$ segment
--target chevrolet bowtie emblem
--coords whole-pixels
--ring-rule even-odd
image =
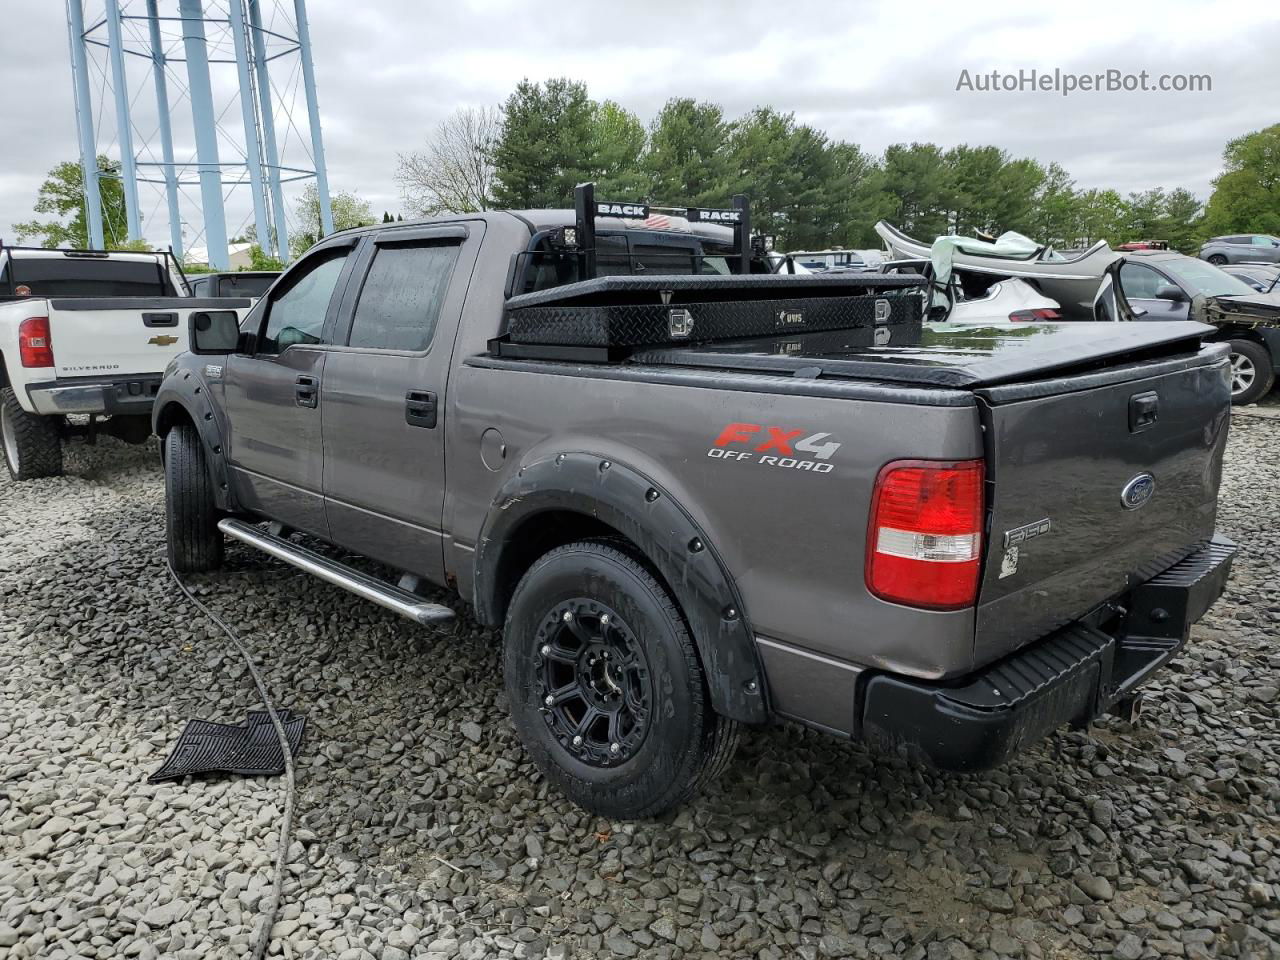
[[[158,335],[148,340],[148,343],[154,345],[163,347],[171,345],[177,342],[177,338],[172,336],[164,335]]]

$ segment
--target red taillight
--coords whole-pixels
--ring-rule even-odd
[[[895,461],[882,468],[876,480],[867,538],[866,585],[873,594],[887,601],[931,609],[960,609],[976,602],[981,562],[984,464],[981,459],[961,462]]]
[[[1014,322],[1025,322],[1059,320],[1061,315],[1058,311],[1050,308],[1036,308],[1016,311],[1009,314],[1009,321]]]
[[[29,317],[19,324],[19,346],[20,362],[23,367],[54,367],[54,359],[50,333],[49,318],[43,317]]]

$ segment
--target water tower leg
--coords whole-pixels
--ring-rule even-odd
[[[245,136],[246,160],[250,181],[258,246],[265,252],[270,250],[270,239],[262,176],[262,153],[257,133],[258,125],[254,102],[254,87],[250,72],[250,51],[248,46],[244,11],[241,0],[229,0],[228,9],[240,89],[239,94]]]
[[[167,88],[165,58],[160,32],[157,0],[148,0],[146,4],[159,123],[159,128],[171,238],[170,243],[175,256],[181,261],[183,255],[183,245],[180,213]]]
[[[74,96],[77,119],[77,129],[81,158],[89,248],[98,250],[105,249],[91,100],[88,83],[88,70],[84,36],[84,22],[82,0],[67,0],[69,41],[73,70]]]
[[[268,182],[276,236],[277,257],[282,262],[288,262],[290,256],[286,209],[284,204],[272,104],[272,96],[265,42],[263,38],[259,0],[247,0],[255,71],[259,101],[259,111],[266,157]]]
[[[334,231],[319,114],[311,47],[304,0],[294,0],[299,49],[312,143],[312,149],[323,234],[328,235]]]
[[[124,51],[121,33],[121,17],[118,0],[105,0],[105,16],[108,36],[109,52],[116,109],[117,137],[121,153],[121,177],[125,202],[128,242],[133,243],[142,239],[137,188],[136,159],[134,155],[129,94],[124,59]]]
[[[201,0],[178,0],[183,24],[183,37],[187,63],[189,97],[191,102],[199,172],[204,223],[204,231],[210,266],[217,270],[229,270],[229,262],[220,170],[218,156],[216,123],[213,105]]]

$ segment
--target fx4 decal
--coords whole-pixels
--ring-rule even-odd
[[[753,462],[761,465],[801,470],[817,473],[830,473],[835,466],[828,462],[841,446],[840,442],[829,441],[830,434],[824,432],[804,436],[805,430],[746,423],[731,423],[723,429],[707,453],[708,458],[742,462]],[[749,449],[738,449],[742,445]]]

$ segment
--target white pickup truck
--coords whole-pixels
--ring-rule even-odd
[[[149,419],[156,391],[168,362],[187,348],[188,319],[192,313],[214,310],[248,311],[250,299],[192,298],[183,273],[169,254],[55,250],[4,247],[0,249],[0,439],[7,468],[15,481],[52,476],[62,473],[62,444],[70,435],[83,434],[92,442],[101,431],[131,442],[142,442],[150,433]],[[86,419],[68,420],[68,415],[88,415]]]

